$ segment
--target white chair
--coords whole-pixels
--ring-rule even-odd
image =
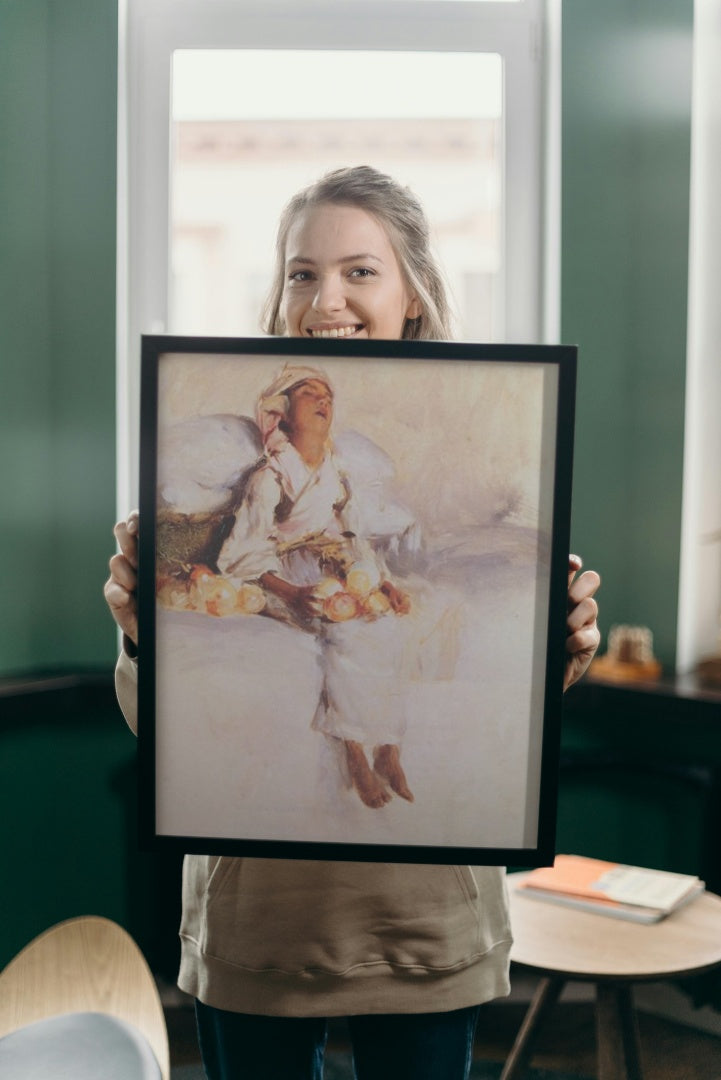
[[[163,1010],[154,980],[140,949],[124,929],[108,919],[86,915],[60,923],[35,938],[0,972],[0,1076],[19,1080],[159,1080],[169,1080],[170,1070],[167,1032]]]

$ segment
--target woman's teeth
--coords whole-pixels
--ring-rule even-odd
[[[318,329],[320,330],[310,329],[311,336],[318,338],[334,338],[351,336],[359,330],[359,325],[350,326],[327,329]]]

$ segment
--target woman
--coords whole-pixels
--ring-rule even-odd
[[[358,1080],[460,1080],[468,1075],[479,1004],[507,993],[511,937],[502,868],[305,862],[187,856],[184,869],[180,986],[197,999],[198,1035],[209,1078],[320,1078],[327,1016],[348,1016]],[[279,230],[275,279],[268,305],[265,329],[272,334],[353,338],[449,338],[448,307],[441,278],[430,253],[426,220],[419,203],[409,191],[369,167],[335,171],[295,197],[284,212]],[[136,673],[131,656],[137,639],[136,587],[137,515],[115,529],[122,553],[113,558],[105,596],[128,644],[118,664],[118,694],[129,722],[134,723]],[[581,560],[570,557],[566,687],[582,676],[599,644],[594,595],[600,580],[593,571],[577,576]]]
[[[217,561],[220,572],[239,583],[256,582],[280,601],[286,618],[317,634],[321,648],[324,683],[313,727],[342,741],[351,781],[362,802],[370,808],[382,808],[392,797],[388,790],[412,803],[413,795],[400,762],[400,739],[405,727],[402,695],[398,688],[404,641],[385,613],[406,614],[411,600],[389,579],[388,572],[363,536],[357,519],[350,480],[332,446],[333,391],[327,376],[321,369],[287,364],[261,396],[256,415],[266,453],[251,474],[234,526],[222,547]],[[353,581],[360,571],[375,588],[363,605],[353,595]],[[328,593],[321,608],[323,585],[338,589]],[[372,752],[372,768],[365,753]]]

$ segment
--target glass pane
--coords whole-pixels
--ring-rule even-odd
[[[175,52],[173,67],[173,135],[172,144],[170,330],[175,333],[258,334],[260,312],[271,278],[275,230],[282,207],[296,191],[329,170],[347,165],[371,164],[411,187],[424,202],[432,227],[435,249],[449,282],[461,339],[494,340],[500,332],[503,180],[502,169],[502,60],[495,54],[308,51],[192,51]]]

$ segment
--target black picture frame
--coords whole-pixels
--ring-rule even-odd
[[[139,575],[139,704],[140,846],[204,854],[337,860],[536,866],[553,862],[565,646],[576,367],[576,347],[331,339],[178,337],[158,335],[142,338]],[[340,595],[316,620],[296,625],[281,602],[241,568],[253,566],[258,546],[246,520],[278,477],[253,419],[258,400],[286,368],[323,370],[333,390],[333,456],[323,460],[351,494],[341,513],[334,503],[334,522],[354,506],[353,528],[342,529],[342,543],[371,554],[365,562],[323,562],[326,586]],[[260,531],[281,560],[310,557],[305,526],[316,512],[301,491],[284,518],[275,506],[270,539],[266,519]],[[387,803],[367,806],[348,744],[357,742]],[[382,746],[397,746],[412,802],[399,791],[398,775],[384,768]],[[389,582],[409,600],[407,615],[385,609],[390,591]]]

